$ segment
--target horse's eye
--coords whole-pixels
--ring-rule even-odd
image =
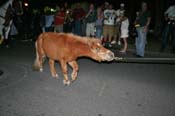
[[[98,46],[96,49],[97,53],[100,49]]]

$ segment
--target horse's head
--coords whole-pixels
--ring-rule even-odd
[[[88,44],[90,48],[91,51],[95,57],[95,60],[102,61],[112,61],[114,58],[114,53],[111,51],[102,46],[101,41],[101,40],[93,38],[92,39],[88,39]]]

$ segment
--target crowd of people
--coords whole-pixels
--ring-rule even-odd
[[[110,3],[106,2],[103,4],[97,6],[93,3],[90,3],[88,9],[86,10],[82,8],[80,3],[78,1],[75,6],[74,8],[70,8],[66,2],[64,5],[60,6],[57,7],[57,12],[54,14],[46,13],[43,15],[44,21],[45,22],[41,24],[42,26],[42,31],[45,32],[52,31],[60,33],[60,32],[73,33],[77,35],[82,36],[95,37],[101,39],[103,44],[104,44],[105,46],[106,42],[109,47],[112,47],[112,44],[116,44],[117,42],[120,46],[122,39],[124,42],[124,46],[122,50],[119,52],[125,53],[127,49],[127,39],[129,36],[129,20],[125,14],[126,14],[125,8],[125,4],[123,3],[120,4],[120,8],[118,9],[114,9],[112,4],[108,4]]]
[[[130,29],[129,31],[129,26],[133,26],[133,24],[136,31],[135,44],[136,51],[135,55],[138,57],[144,57],[145,52],[145,48],[147,41],[147,35],[149,30],[149,26],[151,22],[152,16],[150,11],[146,2],[142,2],[140,6],[140,10],[136,12],[136,17],[134,22],[132,22],[128,18],[126,14],[127,14],[127,12],[125,8],[125,4],[123,3],[120,4],[120,8],[115,7],[114,9],[113,4],[106,2],[105,3],[97,6],[96,4],[92,3],[89,4],[88,10],[85,10],[85,9],[81,7],[80,3],[76,3],[75,8],[71,8],[65,3],[62,7],[61,5],[57,13],[52,18],[54,23],[52,23],[53,28],[56,28],[57,22],[58,20],[60,28],[59,31],[56,30],[58,29],[54,29],[55,32],[70,32],[81,36],[86,36],[95,37],[101,39],[103,44],[109,46],[107,47],[112,47],[113,44],[118,44],[120,47],[121,43],[122,43],[123,48],[119,51],[122,53],[126,53],[128,47],[128,43],[127,40],[130,35],[129,36]],[[169,35],[172,35],[171,39],[173,47],[172,48],[172,52],[175,53],[175,33],[174,35],[175,27],[175,7],[174,2],[164,13],[166,22],[162,33],[162,46],[160,50],[162,52],[163,52],[168,44],[169,40]]]
[[[125,8],[126,7],[124,3],[120,3],[120,8],[113,8],[113,4],[106,2],[104,4],[98,5],[94,3],[90,3],[87,9],[83,8],[79,2],[76,3],[74,7],[69,6],[68,3],[60,4],[56,6],[56,12],[53,13],[47,6],[46,10],[45,8],[43,13],[34,13],[34,15],[28,15],[22,8],[22,2],[19,0],[10,0],[1,6],[0,19],[0,44],[3,43],[8,46],[8,43],[10,35],[14,35],[20,33],[20,29],[24,33],[22,28],[31,27],[34,32],[32,31],[36,36],[43,32],[54,32],[59,33],[63,32],[68,33],[73,33],[80,36],[84,36],[95,37],[101,39],[103,45],[110,47],[114,44],[121,46],[121,42],[123,46],[119,53],[126,53],[128,46],[127,38],[130,36],[129,33],[130,32],[129,27],[131,25],[135,28],[136,32],[135,41],[135,46],[136,50],[135,55],[138,57],[144,57],[145,51],[145,46],[147,42],[147,36],[152,17],[150,12],[148,8],[148,4],[146,2],[142,2],[140,6],[141,6],[140,10],[136,14],[135,21],[131,23],[127,16],[127,12]],[[164,51],[168,45],[169,39],[171,37],[172,45],[172,52],[175,53],[175,4],[173,3],[164,13],[165,23],[162,34],[162,46],[159,52],[164,52]],[[21,16],[25,17],[24,18],[22,23]],[[0,70],[0,76],[4,72]],[[28,22],[29,19],[32,19],[31,23]]]
[[[69,33],[73,33],[80,36],[84,36],[95,37],[101,39],[104,46],[112,47],[115,43],[116,44],[122,47],[120,51],[122,53],[126,53],[128,46],[127,40],[130,35],[129,25],[135,28],[137,35],[135,38],[136,56],[140,57],[144,57],[145,46],[147,42],[147,35],[149,27],[151,20],[151,13],[148,8],[148,4],[146,2],[142,2],[140,6],[140,10],[136,14],[135,21],[133,22],[127,17],[126,4],[121,3],[119,8],[114,7],[113,4],[106,2],[103,4],[89,3],[87,10],[82,6],[80,2],[75,3],[73,7],[66,2],[65,3],[56,5],[56,11],[53,13],[50,8],[46,7],[42,13],[35,13],[35,15],[30,15],[26,16],[27,21],[23,23],[28,26],[23,25],[23,27],[33,27],[30,31],[35,30],[35,34],[37,37],[39,33],[44,32],[55,32],[59,33],[62,32]],[[174,17],[175,11],[174,4],[165,12],[165,17],[166,23],[162,38],[162,43],[161,52],[164,51],[168,43],[168,39],[171,31],[172,35],[173,47],[173,53],[175,50],[175,36],[173,32],[175,27],[174,26],[175,21]],[[13,19],[13,23],[11,19],[10,28],[14,33],[14,29],[17,24],[13,25],[13,24],[17,18],[19,19],[19,17]],[[10,31],[3,31],[7,33],[2,33],[1,36],[4,35],[5,40],[7,40]],[[30,25],[27,25],[29,19],[32,19]],[[11,0],[14,1],[19,1],[17,0]],[[24,14],[26,14],[25,11],[24,9]],[[12,7],[13,11],[15,9]],[[5,21],[4,25],[7,23]],[[17,30],[19,34],[19,32],[21,31]],[[19,29],[19,27],[16,28]]]
[[[126,53],[127,49],[127,39],[129,36],[129,22],[130,22],[126,14],[125,4],[121,3],[119,9],[115,9],[113,8],[113,4],[106,2],[103,4],[97,6],[93,3],[90,3],[87,11],[84,10],[81,6],[79,2],[75,4],[75,8],[71,8],[65,3],[64,5],[60,6],[57,7],[57,12],[54,14],[47,14],[47,12],[44,16],[45,20],[45,22],[42,26],[43,33],[44,32],[50,31],[59,32],[69,32],[73,33],[77,35],[84,36],[94,37],[98,38],[102,40],[102,44],[109,47],[112,47],[113,43],[114,44],[122,45],[120,44],[124,42],[123,47],[120,51],[122,53]],[[144,56],[144,51],[147,33],[151,18],[151,14],[148,10],[147,7],[147,3],[143,2],[141,6],[141,10],[138,13],[138,15],[135,22],[137,26],[137,30],[138,36],[136,40],[136,55],[142,57]],[[143,32],[145,33],[140,33]]]

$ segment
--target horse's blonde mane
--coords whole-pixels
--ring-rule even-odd
[[[69,37],[69,38],[73,38],[75,42],[76,41],[79,41],[83,43],[87,43],[86,44],[89,42],[96,42],[100,43],[100,40],[96,38],[86,37],[79,36],[72,33],[64,34],[66,33],[59,33],[59,35],[64,35],[65,37],[65,35]]]

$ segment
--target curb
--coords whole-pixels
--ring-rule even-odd
[[[175,54],[171,53],[162,53],[154,51],[153,52],[149,51],[145,51],[145,54],[150,55],[155,55],[160,56],[164,57],[162,56],[167,57],[167,56],[170,57],[175,57]],[[135,49],[127,49],[127,51],[134,52],[135,52]]]

